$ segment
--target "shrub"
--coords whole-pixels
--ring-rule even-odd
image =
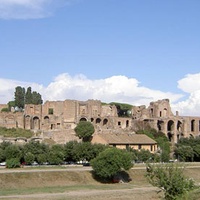
[[[189,191],[195,188],[194,180],[186,178],[183,173],[184,167],[173,163],[172,164],[160,165],[154,165],[148,164],[147,167],[147,171],[146,176],[148,180],[152,185],[157,187],[164,191],[164,195],[166,200],[174,200],[181,197],[187,193]]]
[[[6,167],[9,168],[16,168],[20,167],[20,162],[18,158],[13,158],[6,160]]]
[[[108,179],[112,178],[121,171],[130,169],[133,165],[132,164],[132,154],[126,151],[127,150],[122,150],[115,148],[109,148],[99,154],[96,158],[91,161],[91,165],[94,171],[95,175],[96,175],[101,178]]]

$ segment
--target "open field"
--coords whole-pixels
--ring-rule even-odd
[[[85,167],[65,167],[49,168],[45,169],[43,168],[19,169],[15,170],[5,169],[0,169],[0,199],[11,199],[26,200],[24,199],[33,200],[39,199],[60,200],[103,200],[107,199],[112,200],[131,200],[135,199],[140,200],[156,200],[161,199],[163,193],[157,193],[158,189],[153,187],[149,184],[144,176],[145,172],[145,167],[141,165],[142,166],[136,166],[128,172],[133,181],[128,183],[118,184],[104,184],[99,182],[94,179],[91,172],[91,168]],[[188,166],[185,170],[185,174],[195,180],[198,185],[200,182],[200,164]]]

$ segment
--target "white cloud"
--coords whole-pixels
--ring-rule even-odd
[[[200,116],[200,77],[200,73],[196,73],[198,74],[189,74],[187,75],[182,79],[178,81],[178,87],[189,95],[188,99],[184,100],[172,105],[173,109],[179,111],[180,115],[181,115]]]
[[[52,15],[58,7],[66,5],[72,2],[77,1],[75,0],[0,0],[0,18],[5,19],[29,19],[42,18],[47,17]]]
[[[80,100],[97,99],[107,103],[115,101],[116,102],[129,103],[133,105],[148,105],[152,101],[156,101],[159,99],[169,98],[173,103],[182,97],[180,94],[166,93],[157,90],[153,90],[145,87],[140,86],[138,80],[124,76],[113,76],[105,79],[93,80],[89,79],[83,75],[79,75],[72,77],[66,73],[58,76],[46,87],[33,83],[22,82],[4,79],[0,79],[0,85],[5,85],[8,87],[0,88],[0,103],[6,103],[10,100],[13,99],[15,87],[19,85],[26,88],[31,85],[33,91],[34,90],[40,93],[45,101],[48,100],[60,100],[71,99]]]

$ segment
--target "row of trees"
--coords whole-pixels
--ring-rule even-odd
[[[1,143],[0,146],[0,162],[5,162],[3,161],[9,162],[9,160],[13,160],[17,162],[18,164],[19,165],[23,163],[30,164],[30,166],[33,162],[37,162],[38,164],[42,164],[48,162],[49,164],[56,165],[62,164],[64,162],[68,162],[68,161],[72,162],[85,161],[89,161],[94,158],[101,152],[107,148],[109,148],[107,146],[99,144],[92,144],[88,142],[79,143],[76,141],[71,141],[67,143],[64,145],[56,144],[51,146],[46,144],[33,141],[28,143],[24,145],[17,145],[6,142]],[[7,166],[10,167],[14,167],[12,166]]]

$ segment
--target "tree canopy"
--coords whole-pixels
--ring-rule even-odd
[[[91,122],[85,121],[80,121],[77,125],[74,130],[75,130],[76,136],[77,136],[83,140],[84,141],[90,141],[91,137],[95,130],[93,124]]]
[[[25,104],[31,104],[38,105],[43,103],[42,97],[41,96],[38,92],[34,91],[32,93],[32,88],[30,87],[27,88],[27,91],[24,87],[18,86],[15,88],[14,99],[16,100],[8,102],[9,108],[12,107],[17,107],[23,109]]]
[[[116,148],[109,148],[99,154],[98,156],[91,161],[91,165],[94,171],[95,175],[99,176],[97,177],[108,179],[114,177],[115,175],[123,170],[128,170],[133,166],[132,163],[132,154],[129,152],[125,150],[121,150]]]

